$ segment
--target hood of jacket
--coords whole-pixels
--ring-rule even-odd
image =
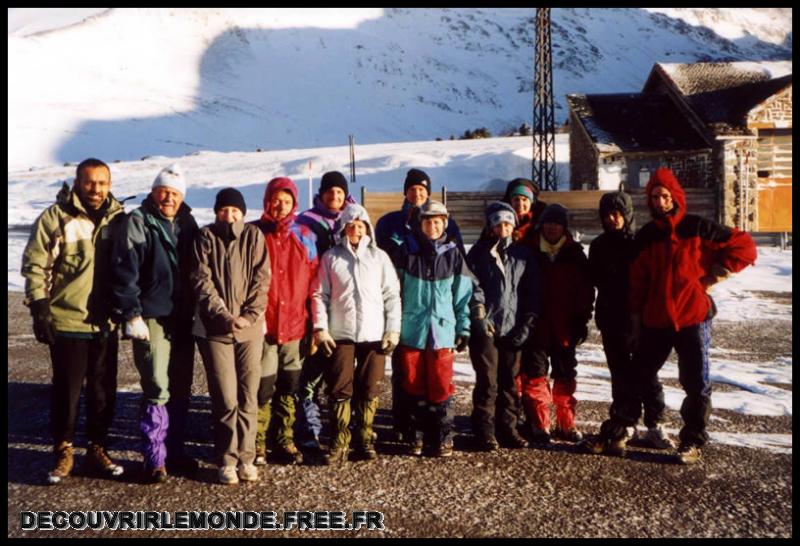
[[[278,177],[273,179],[268,183],[264,193],[262,220],[272,225],[274,229],[280,230],[292,224],[298,207],[298,198],[296,185],[289,177]],[[274,219],[270,213],[270,206],[273,196],[280,191],[285,191],[291,194],[293,199],[293,205],[291,210],[288,215],[280,220]]]
[[[621,231],[626,234],[632,234],[635,230],[635,223],[633,202],[631,196],[627,193],[623,191],[618,191],[605,194],[601,197],[599,205],[599,214],[602,226],[605,232],[614,232],[611,230],[607,229],[603,220],[611,211],[618,211],[624,216],[624,225]]]
[[[356,203],[349,203],[340,214],[334,226],[334,233],[339,245],[348,245],[347,238],[344,231],[347,224],[356,220],[364,222],[366,226],[366,234],[369,238],[369,246],[376,249],[376,242],[374,233],[374,229],[369,218],[367,210],[362,206]]]
[[[648,182],[646,188],[647,204],[653,218],[659,223],[667,221],[673,228],[682,220],[686,213],[686,198],[684,190],[671,170],[664,167],[657,169]],[[674,206],[673,210],[664,217],[655,213],[651,203],[651,197],[654,190],[657,186],[662,186],[670,192]]]

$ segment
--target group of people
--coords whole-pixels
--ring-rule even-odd
[[[431,199],[431,179],[419,168],[407,171],[402,209],[381,217],[374,228],[366,210],[352,199],[345,176],[335,170],[324,174],[312,208],[298,215],[298,191],[291,178],[277,177],[266,185],[260,218],[246,223],[246,199],[233,187],[216,194],[214,222],[200,229],[185,201],[186,179],[177,164],[161,170],[141,206],[127,214],[111,192],[111,169],[99,159],[87,159],[78,165],[73,185],[64,184],[55,202],[37,218],[23,256],[22,272],[36,340],[48,344],[52,363],[51,431],[56,462],[46,479],[55,485],[71,475],[80,390],[86,380],[87,426],[87,469],[112,478],[124,473],[105,450],[115,404],[119,331],[130,342],[141,383],[142,480],[153,483],[166,482],[168,474],[194,475],[200,465],[183,450],[191,396],[195,343],[204,364],[212,406],[214,457],[221,484],[255,481],[268,456],[286,464],[303,463],[303,447],[322,454],[327,464],[376,459],[374,424],[387,355],[391,357],[392,431],[413,455],[450,456],[453,452],[454,355],[467,349],[476,374],[471,417],[476,449],[487,450],[543,445],[554,439],[578,443],[590,452],[622,455],[643,410],[648,441],[659,449],[674,447],[661,426],[666,408],[658,372],[674,347],[685,397],[677,460],[688,465],[699,460],[711,408],[709,370],[710,325],[716,309],[706,289],[756,260],[755,246],[750,235],[686,212],[685,193],[669,168],[658,168],[646,186],[647,203],[654,220],[635,233],[631,197],[622,190],[602,195],[599,212],[604,232],[591,243],[588,257],[569,231],[568,212],[562,205],[542,203],[536,183],[522,178],[510,181],[503,200],[488,204],[481,236],[467,253],[458,226],[444,204]],[[584,438],[576,425],[576,348],[587,339],[593,308],[611,374],[613,403],[597,437]],[[328,448],[322,447],[319,390],[325,385],[330,419]]]

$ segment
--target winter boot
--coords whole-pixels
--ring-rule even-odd
[[[585,439],[579,442],[579,447],[585,451],[592,454],[603,454],[620,457],[625,457],[628,438],[626,436],[616,439],[606,439],[602,435]]]
[[[55,455],[56,461],[54,468],[48,474],[47,480],[49,484],[55,485],[60,483],[69,476],[73,468],[74,458],[73,446],[71,442],[63,441],[54,446],[53,451]]]
[[[425,444],[426,429],[428,426],[428,418],[427,403],[424,398],[413,398],[407,395],[408,407],[410,411],[409,426],[409,430],[406,437],[406,442],[408,446],[408,450],[411,455],[418,456],[422,455]]]
[[[375,416],[377,412],[379,400],[376,398],[371,400],[359,400],[356,402],[355,415],[355,458],[363,460],[373,460],[377,458],[377,454],[374,447],[374,438],[373,425]]]
[[[347,461],[351,436],[349,428],[351,411],[349,398],[344,400],[334,400],[331,404],[331,441],[330,450],[325,457],[325,463],[329,465],[341,464]]]
[[[537,377],[532,377],[526,376],[523,386],[523,402],[530,428],[532,442],[538,444],[546,444],[550,442],[550,407],[552,400],[552,395],[547,377],[543,376]]]
[[[675,456],[676,460],[679,464],[688,465],[696,464],[701,459],[701,448],[693,444],[684,444],[682,443],[678,449]]]
[[[498,430],[497,438],[500,445],[505,448],[516,449],[528,447],[528,441],[523,438],[515,428],[503,429],[502,428]]]
[[[453,451],[453,442],[452,437],[453,423],[451,411],[452,403],[452,398],[449,398],[443,402],[439,403],[430,402],[428,405],[429,419],[428,427],[430,439],[430,447],[431,455],[438,457],[448,457],[452,455]]]
[[[673,449],[675,446],[672,440],[668,436],[664,430],[662,425],[660,423],[655,426],[648,429],[644,437],[645,442],[649,444],[653,448],[661,450]]]
[[[562,379],[558,378],[553,381],[552,399],[556,409],[556,417],[557,427],[554,435],[560,439],[574,442],[579,441],[582,437],[576,428],[575,421],[575,410],[577,401],[573,395],[576,389],[576,383],[575,379]]]
[[[266,446],[267,430],[269,425],[271,414],[271,404],[268,399],[267,402],[260,406],[258,411],[255,453],[254,465],[258,466],[262,466],[266,465]]]
[[[144,464],[143,473],[144,481],[148,483],[163,483],[166,479],[166,446],[165,441],[169,424],[169,415],[165,405],[145,404],[140,421],[140,427],[143,437]]]
[[[103,446],[97,443],[90,442],[87,449],[87,455],[85,461],[85,466],[87,471],[106,477],[117,477],[123,474],[123,467],[114,463],[108,456]]]
[[[274,413],[277,420],[276,441],[277,445],[273,453],[277,461],[287,464],[302,464],[303,460],[303,456],[295,446],[294,441],[293,427],[295,422],[295,397],[290,394],[279,395],[275,400],[276,406],[274,409]]]

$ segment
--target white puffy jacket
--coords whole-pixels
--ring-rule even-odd
[[[319,287],[314,293],[314,329],[327,329],[334,340],[350,340],[358,343],[380,341],[385,332],[400,332],[401,320],[400,285],[395,269],[388,255],[375,244],[374,232],[366,210],[358,204],[349,204],[342,213],[335,226],[334,233],[339,238],[338,243],[323,255],[318,271]],[[346,237],[342,233],[346,224],[355,220],[361,220],[367,225],[367,234],[360,241],[357,248],[353,249]]]

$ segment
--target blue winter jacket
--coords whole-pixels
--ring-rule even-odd
[[[314,206],[298,215],[295,221],[296,223],[307,227],[313,232],[316,239],[317,253],[321,260],[323,254],[338,243],[334,228],[336,222],[341,215],[341,211],[333,212],[326,208],[322,202],[320,195],[318,193],[313,199]],[[350,203],[357,203],[350,193],[349,193],[345,199],[345,207]]]
[[[113,269],[112,278],[113,306],[118,316],[124,321],[140,315],[144,318],[170,317],[191,330],[194,299],[189,281],[194,239],[198,231],[198,226],[188,205],[182,203],[174,220],[170,221],[161,214],[155,202],[148,196],[141,205],[126,217],[115,240],[112,256]]]
[[[500,337],[508,335],[515,326],[524,324],[532,327],[540,312],[542,296],[541,287],[541,274],[537,263],[530,249],[515,242],[506,247],[499,244],[497,237],[480,239],[470,250],[467,256],[467,263],[476,280],[473,292],[471,306],[481,304],[485,307],[486,315],[492,322],[495,328],[495,336]]]
[[[418,221],[414,212],[418,212],[419,207],[415,207],[405,199],[401,210],[388,213],[382,216],[375,225],[376,243],[380,248],[392,256],[405,239],[411,235],[413,227]],[[446,230],[446,234],[455,241],[462,254],[466,254],[459,228],[455,220],[450,216]]]
[[[418,231],[408,236],[396,250],[393,259],[401,284],[402,321],[400,340],[401,344],[419,349],[431,348],[436,349],[455,347],[455,337],[461,335],[468,336],[470,331],[469,304],[472,293],[472,277],[466,265],[465,259],[454,240],[446,234],[433,242]]]

